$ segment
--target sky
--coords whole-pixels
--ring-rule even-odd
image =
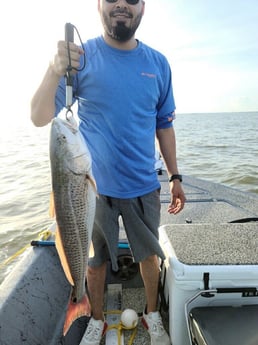
[[[140,27],[137,32],[136,37],[142,41],[165,54],[171,66],[173,79],[174,94],[178,113],[258,111],[258,0],[146,0],[145,14]],[[57,41],[64,38],[64,26],[66,22],[72,22],[78,29],[83,41],[101,34],[102,28],[97,10],[97,0],[46,0],[42,1],[20,0],[9,0],[2,9],[0,26],[2,39],[0,59],[1,67],[1,75],[2,123],[20,119],[24,121],[29,119],[29,111],[30,101],[43,76],[48,65],[55,53]]]

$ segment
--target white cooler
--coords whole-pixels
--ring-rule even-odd
[[[254,223],[236,224],[193,224],[167,225],[160,227],[160,243],[166,256],[162,272],[162,277],[164,284],[165,296],[169,304],[169,328],[172,345],[191,345],[187,320],[189,312],[195,307],[208,306],[229,306],[252,305],[258,304],[258,295],[256,289],[258,285],[258,225]],[[225,289],[225,293],[194,297],[202,290],[209,289]]]

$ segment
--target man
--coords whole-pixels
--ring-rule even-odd
[[[82,342],[85,345],[98,345],[106,329],[103,313],[104,288],[107,259],[111,258],[113,270],[117,270],[118,217],[122,217],[132,253],[136,262],[140,262],[140,269],[145,287],[147,305],[143,315],[143,323],[149,332],[152,345],[167,345],[171,342],[163,327],[161,317],[157,310],[159,271],[159,257],[164,258],[158,239],[158,230],[160,215],[159,184],[155,167],[155,134],[170,178],[171,203],[168,208],[169,213],[176,214],[183,209],[185,201],[177,166],[175,136],[173,128],[173,113],[175,109],[172,89],[170,68],[165,56],[135,39],[135,34],[144,13],[145,5],[144,0],[98,0],[98,9],[104,29],[103,36],[87,41],[84,46],[87,60],[86,67],[75,75],[73,87],[75,98],[78,102],[78,115],[80,119],[80,129],[92,154],[94,175],[99,196],[97,206],[93,233],[94,257],[90,260],[87,275],[89,295],[92,308],[92,316]],[[70,55],[72,68],[78,69],[81,65],[82,49],[70,42],[68,55],[67,43],[60,40],[54,61],[49,67],[31,102],[31,119],[36,126],[44,126],[65,106],[65,95],[64,78]]]

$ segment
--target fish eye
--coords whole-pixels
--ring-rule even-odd
[[[66,137],[64,134],[61,134],[57,139],[59,143],[65,142],[67,138]]]

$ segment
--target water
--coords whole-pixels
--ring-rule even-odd
[[[1,219],[0,226],[0,265],[7,258],[15,253],[36,238],[39,232],[46,229],[53,222],[49,215],[49,201],[51,190],[50,170],[48,154],[49,126],[42,128],[35,128],[26,120],[24,124],[14,125],[10,123],[5,129],[1,128],[0,151],[1,164],[0,169],[0,215]],[[178,165],[182,174],[189,175],[220,183],[246,191],[258,194],[258,112],[254,113],[230,113],[208,114],[178,114],[175,124],[177,144]],[[12,263],[0,269],[0,283],[8,273],[18,259],[15,259]]]
[[[205,114],[192,114],[178,115],[175,125],[177,138],[177,151],[179,166],[182,173],[204,179],[224,184],[228,186],[250,192],[258,193],[258,112],[254,113],[227,113]]]

